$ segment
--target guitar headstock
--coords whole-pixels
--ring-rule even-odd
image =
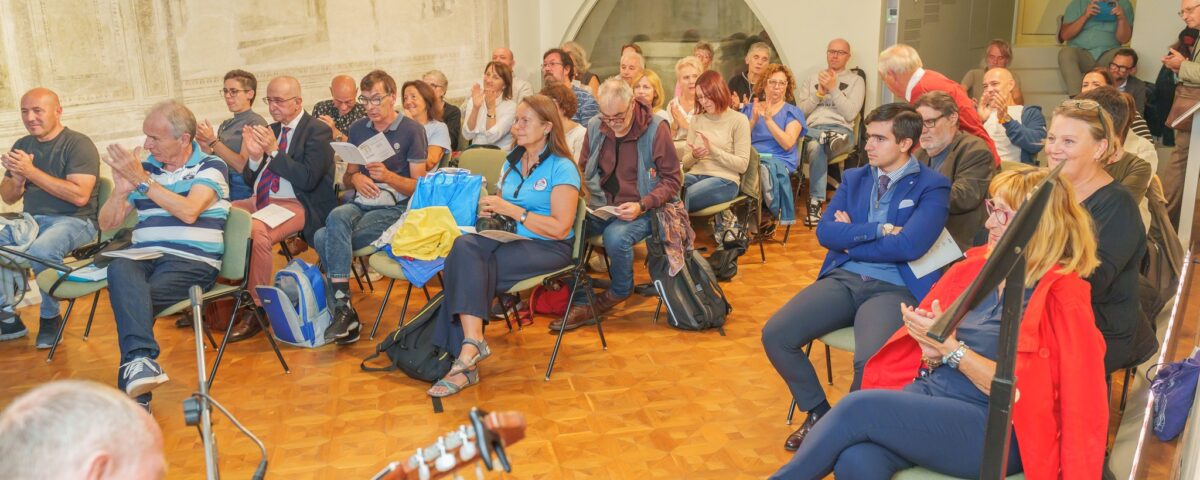
[[[499,460],[500,465],[507,473],[512,470],[504,448],[523,439],[525,435],[526,423],[523,413],[512,411],[489,413],[474,407],[470,413],[471,425],[465,425],[436,439],[430,446],[420,449],[406,461],[394,461],[373,477],[373,480],[430,480],[445,477],[481,459],[488,470],[494,470],[494,461]],[[477,475],[481,477],[483,471],[477,467]]]

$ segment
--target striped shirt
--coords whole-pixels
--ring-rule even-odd
[[[184,166],[170,173],[163,168],[163,164],[150,156],[141,165],[154,182],[170,191],[186,197],[193,187],[202,187],[214,190],[217,194],[217,200],[206,209],[194,223],[188,224],[174,216],[146,196],[135,191],[129,195],[129,201],[137,211],[138,219],[132,235],[133,248],[150,248],[188,259],[203,262],[219,269],[224,248],[224,230],[230,207],[228,186],[226,182],[228,167],[219,157],[203,153],[195,141],[191,144],[193,153]]]

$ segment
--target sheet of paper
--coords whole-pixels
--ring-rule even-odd
[[[517,234],[499,230],[487,230],[480,232],[475,232],[476,235],[481,235],[500,242],[502,243],[506,243],[518,240],[529,240],[529,238]]]
[[[589,213],[603,220],[607,220],[619,216],[619,212],[616,206],[606,206],[598,209],[594,209],[588,208],[588,213]]]
[[[378,133],[357,147],[362,154],[367,163],[373,163],[382,162],[394,156],[396,152],[392,147],[391,143],[383,133]]]
[[[103,252],[102,255],[117,258],[125,258],[133,260],[146,260],[158,258],[162,256],[162,252],[153,247],[143,247],[141,248],[131,248],[107,252]]]
[[[921,278],[941,268],[962,257],[963,255],[953,238],[944,227],[943,230],[935,242],[923,256],[915,260],[908,262],[909,267],[917,278]]]
[[[331,142],[330,144],[335,152],[336,156],[340,157],[342,161],[348,164],[364,165],[368,163],[360,150],[352,144],[344,142]]]
[[[270,204],[265,207],[256,211],[251,217],[263,222],[270,228],[274,228],[293,217],[295,213],[285,208],[275,204]]]
[[[68,280],[75,281],[97,281],[107,279],[107,267],[101,268],[97,267],[94,265],[89,265],[85,267],[67,274]]]

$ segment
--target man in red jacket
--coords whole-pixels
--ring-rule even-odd
[[[1000,159],[993,141],[985,129],[975,109],[974,104],[961,85],[938,72],[924,69],[919,54],[913,47],[903,44],[897,44],[881,52],[879,59],[879,73],[886,86],[895,96],[913,104],[924,94],[931,91],[944,91],[953,97],[960,113],[958,117],[960,130],[979,137],[986,142],[997,166]]]

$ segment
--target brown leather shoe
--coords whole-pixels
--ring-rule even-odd
[[[229,343],[236,343],[250,338],[258,334],[263,329],[255,319],[251,309],[242,309],[238,314],[229,338]]]
[[[596,320],[591,312],[594,310],[587,305],[573,305],[564,325],[561,319],[557,319],[548,326],[553,331],[557,331],[561,329],[572,330],[583,326],[596,324]],[[625,301],[630,296],[620,297],[612,296],[610,289],[595,297],[595,303],[594,308],[596,317],[603,314],[617,305]]]
[[[284,241],[284,246],[288,249],[288,253],[293,257],[298,256],[309,249],[309,245],[302,239],[298,237],[291,237]],[[277,253],[283,254],[282,247]]]
[[[815,426],[815,425],[823,415],[809,414],[808,418],[805,421],[798,429],[788,436],[785,442],[785,450],[790,451],[796,451],[800,446],[807,435]]]

